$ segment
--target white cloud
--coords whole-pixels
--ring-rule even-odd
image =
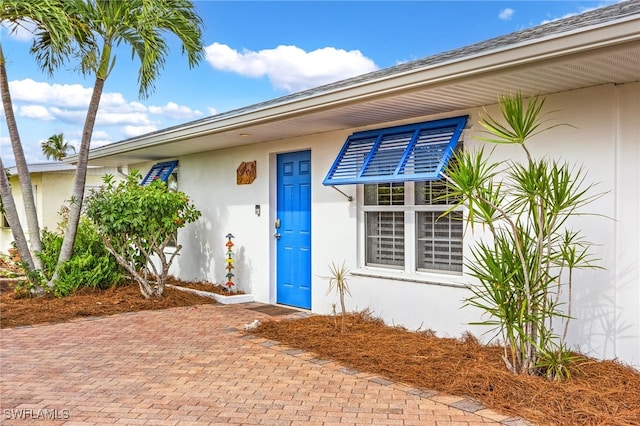
[[[157,127],[154,125],[148,125],[144,126],[140,125],[140,126],[127,125],[122,128],[122,133],[127,137],[133,137],[152,132],[157,130]]]
[[[92,136],[91,144],[91,148],[96,148],[102,146],[107,145],[113,142],[113,140],[106,138],[108,139],[101,139],[93,137]],[[81,146],[80,145],[80,141],[79,140],[78,142],[73,144],[77,147]]]
[[[16,80],[9,82],[10,91],[14,102],[20,101],[44,104],[50,104],[55,106],[79,108],[87,108],[90,100],[92,89],[86,88],[79,84],[50,84],[46,82],[38,82],[31,79],[25,79],[23,80]],[[105,98],[108,102],[111,94],[105,93]]]
[[[48,111],[46,107],[39,105],[26,105],[24,106],[20,106],[18,110],[18,115],[22,117],[32,118],[34,119],[50,121],[56,118]]]
[[[157,106],[150,106],[148,109],[150,113],[167,117],[174,119],[186,119],[195,118],[203,115],[200,111],[192,109],[186,106],[181,106],[173,102],[169,102],[164,106],[159,107]]]
[[[515,12],[513,9],[509,8],[504,8],[506,9],[501,10],[498,16],[500,20],[504,20],[506,21],[511,20]]]
[[[18,106],[20,115],[25,117],[43,120],[59,120],[63,122],[80,125],[84,123],[91,95],[92,89],[85,87],[80,84],[52,84],[29,79],[10,81],[10,89],[13,99]],[[147,106],[137,101],[128,101],[120,92],[103,92],[95,125],[120,125],[149,126],[153,124],[150,114],[173,120],[190,119],[202,116],[202,112],[170,101],[164,106]]]
[[[349,51],[328,47],[307,52],[295,46],[279,46],[274,49],[267,49],[255,52],[247,50],[239,52],[224,44],[214,43],[206,47],[206,58],[210,65],[215,69],[234,72],[244,76],[255,78],[267,76],[275,88],[291,92],[299,91],[370,72],[378,69],[374,62],[365,56],[358,50]]]
[[[92,133],[91,144],[91,148],[94,148],[112,143],[113,141],[110,135],[107,131],[102,130],[94,129]],[[66,133],[65,131],[64,136],[65,140],[76,148],[76,151],[78,151],[81,143],[82,131],[77,130]]]
[[[94,130],[92,133],[92,140],[99,139],[109,139],[109,135],[108,132],[99,130]],[[78,138],[80,138],[81,134],[79,133],[77,134]],[[77,140],[79,146],[80,140],[80,139]]]
[[[213,107],[209,107],[207,108],[209,115],[213,116],[218,114],[218,110],[215,108]]]
[[[116,112],[106,111],[100,110],[96,119],[96,125],[120,125],[124,124],[141,125],[150,125],[152,122],[146,113]]]
[[[140,111],[145,109],[144,105],[139,102],[134,101],[129,103],[122,94],[118,92],[102,92],[100,99],[100,107],[105,109],[118,108],[127,108],[127,111]],[[89,94],[91,95],[92,88],[86,90],[90,90]],[[87,101],[87,106],[89,104]]]
[[[79,147],[83,127],[91,95],[93,89],[85,87],[81,84],[56,84],[28,79],[9,81],[16,114],[23,122],[19,123],[23,144],[28,161],[39,161],[41,156],[38,140],[44,138],[43,133],[48,134],[63,132],[70,143]],[[123,139],[154,131],[161,127],[165,127],[202,116],[202,112],[171,101],[162,106],[148,106],[136,100],[131,102],[121,92],[103,92],[91,142],[92,149]],[[9,166],[14,159],[3,156]],[[0,119],[4,119],[3,112],[0,105]]]
[[[56,119],[66,123],[81,125],[84,121],[86,114],[86,110],[79,110],[70,109],[55,107],[50,107],[49,111]]]
[[[146,110],[146,106],[145,105],[141,103],[136,101],[133,101],[129,103],[130,107],[137,111],[144,111]]]

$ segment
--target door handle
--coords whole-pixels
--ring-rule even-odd
[[[274,236],[278,241],[280,239],[281,235],[280,233],[275,233]]]

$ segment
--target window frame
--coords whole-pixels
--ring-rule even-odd
[[[358,202],[357,227],[358,265],[357,273],[365,275],[374,274],[404,275],[409,276],[418,281],[431,279],[438,280],[459,277],[464,274],[464,262],[461,271],[426,269],[418,269],[417,264],[417,238],[416,233],[418,220],[416,215],[420,212],[443,212],[450,208],[452,204],[433,204],[415,205],[415,190],[416,182],[407,180],[404,184],[405,197],[403,205],[365,205],[365,184],[356,185],[356,193]],[[404,267],[396,267],[392,265],[367,264],[366,257],[367,244],[366,213],[384,211],[404,212]],[[464,224],[465,212],[463,206],[458,206],[452,211],[461,212],[463,216],[462,224]],[[463,228],[462,241],[462,253],[464,257],[464,230]]]

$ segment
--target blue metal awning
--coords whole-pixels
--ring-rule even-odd
[[[324,185],[401,182],[412,181],[437,180],[452,154],[466,124],[468,116],[456,117],[414,124],[355,133],[349,136],[323,182]]]
[[[149,171],[142,181],[141,180],[141,185],[144,186],[149,184],[153,181],[157,179],[166,182],[172,172],[178,164],[178,159],[173,161],[163,162],[155,164]]]

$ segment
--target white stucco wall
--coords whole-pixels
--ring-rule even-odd
[[[172,273],[189,280],[202,279],[219,282],[224,279],[225,234],[235,234],[236,279],[241,289],[253,293],[258,301],[275,303],[275,241],[273,237],[275,214],[275,161],[277,153],[312,149],[312,311],[328,314],[338,297],[334,294],[326,295],[329,262],[344,262],[359,275],[350,278],[351,297],[346,300],[350,310],[368,309],[386,321],[411,328],[434,329],[439,335],[457,336],[469,329],[478,335],[482,330],[469,326],[468,322],[480,319],[480,313],[462,305],[463,299],[469,295],[466,289],[450,285],[465,282],[468,278],[433,274],[407,275],[363,268],[359,263],[357,186],[341,186],[342,191],[356,198],[350,203],[341,193],[320,184],[347,136],[358,129],[240,147],[180,158],[179,187],[189,195],[204,216],[180,232],[179,241],[184,247]],[[583,352],[601,358],[615,358],[640,367],[640,229],[638,224],[640,196],[640,123],[640,83],[619,86],[609,85],[548,96],[545,111],[558,110],[554,117],[573,126],[558,127],[538,137],[530,145],[533,155],[560,158],[585,168],[588,182],[597,182],[594,192],[604,193],[586,209],[595,215],[577,217],[571,224],[584,230],[603,268],[578,272],[575,279],[573,306],[574,319],[569,330],[569,343]],[[241,162],[257,160],[257,179],[250,185],[236,185],[236,169]],[[477,124],[478,110],[452,112],[449,116],[469,114],[472,128],[465,132],[465,148],[472,149],[481,143],[470,137],[481,130]],[[524,159],[520,148],[499,146],[495,154],[495,160]],[[439,116],[417,118],[399,123],[381,123],[380,127],[444,118]],[[254,213],[255,204],[261,205],[261,216]],[[466,235],[467,242],[480,236]],[[494,105],[488,111],[497,112]]]
[[[638,366],[640,365],[640,119],[640,82],[633,85],[620,86],[615,93],[618,100],[618,119],[616,124],[617,140],[615,148],[616,159],[614,176],[615,182],[615,223],[615,241],[613,257],[612,276],[616,291],[614,318],[615,336],[613,352],[614,356]]]

